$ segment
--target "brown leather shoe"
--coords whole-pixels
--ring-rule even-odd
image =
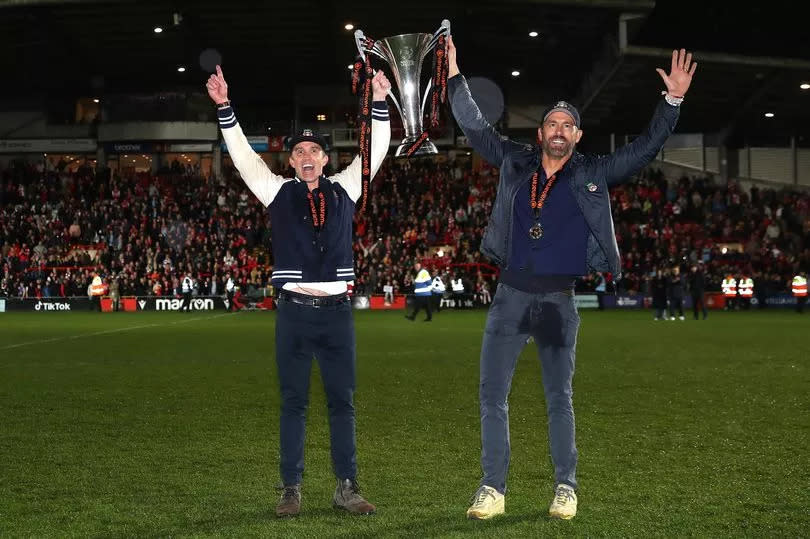
[[[284,486],[281,497],[276,507],[276,516],[279,518],[291,517],[296,516],[300,513],[301,501],[301,496],[300,485],[293,485],[289,486]]]
[[[333,504],[335,508],[342,509],[352,514],[359,515],[367,515],[374,514],[376,510],[375,506],[367,501],[359,494],[360,490],[359,486],[355,480],[344,479],[338,481],[336,490],[333,499]]]

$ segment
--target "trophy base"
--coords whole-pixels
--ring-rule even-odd
[[[434,155],[438,153],[436,146],[427,138],[415,152],[410,155],[410,157],[414,157],[430,155]],[[406,151],[410,148],[412,141],[403,140],[401,144],[398,147],[395,153],[395,157],[406,157]]]

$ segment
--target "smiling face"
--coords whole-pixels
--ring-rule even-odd
[[[560,159],[570,156],[575,146],[581,138],[582,132],[575,124],[573,119],[569,114],[559,111],[555,111],[549,115],[538,130],[538,137],[544,154],[556,159]]]
[[[298,143],[292,150],[289,161],[291,166],[295,169],[297,178],[307,183],[316,182],[323,172],[323,168],[328,161],[328,157],[319,144],[308,141]]]

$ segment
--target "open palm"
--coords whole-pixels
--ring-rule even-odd
[[[668,75],[662,68],[657,68],[656,70],[662,78],[667,88],[667,92],[672,96],[683,97],[686,93],[691,84],[693,76],[696,70],[697,63],[692,61],[692,53],[687,53],[686,49],[681,49],[672,51],[671,71]]]

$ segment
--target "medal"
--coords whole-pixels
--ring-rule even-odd
[[[547,181],[538,199],[537,195],[538,179],[538,172],[535,172],[532,177],[530,205],[533,211],[536,222],[529,230],[529,237],[534,240],[540,239],[544,233],[543,227],[539,222],[540,212],[544,204],[549,192],[556,180],[556,174],[552,175]]]

